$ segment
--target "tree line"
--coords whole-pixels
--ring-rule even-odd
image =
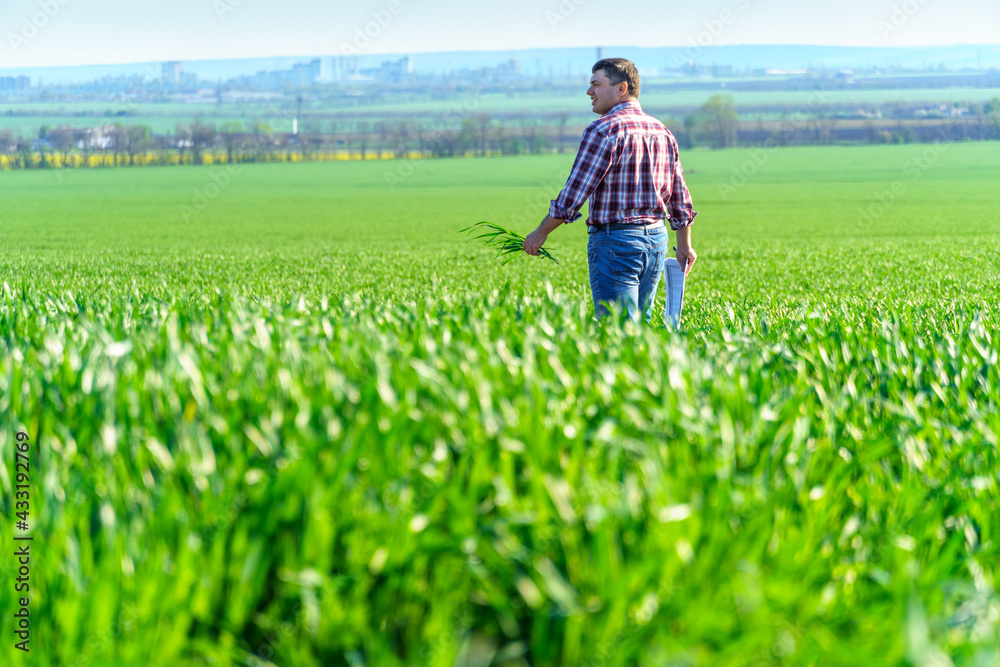
[[[432,157],[539,154],[554,150],[565,151],[571,140],[566,136],[567,114],[556,128],[541,125],[531,118],[513,127],[498,124],[488,114],[476,114],[462,119],[457,128],[429,129],[417,121],[375,122],[362,120],[348,124],[339,132],[335,125],[324,132],[319,123],[306,121],[299,132],[292,133],[287,126],[277,130],[268,121],[255,121],[246,126],[240,122],[227,121],[218,125],[198,119],[190,123],[177,123],[173,133],[155,134],[149,125],[117,123],[96,128],[41,127],[37,137],[25,136],[10,129],[0,130],[0,162],[13,169],[46,168],[56,166],[92,166],[202,165],[207,161],[235,163],[245,162],[306,161],[316,159],[378,159],[407,156]]]
[[[556,114],[545,125],[538,117],[521,115],[500,123],[487,113],[470,113],[451,120],[447,127],[429,128],[418,120],[328,122],[306,120],[293,134],[288,120],[242,122],[226,121],[219,125],[199,119],[189,123],[176,123],[173,133],[155,134],[149,125],[117,123],[96,128],[42,127],[36,139],[8,129],[0,130],[0,164],[12,169],[103,166],[200,165],[209,162],[241,163],[341,159],[364,159],[540,154],[577,148],[579,128],[569,129],[569,114]],[[820,106],[786,110],[778,121],[741,121],[731,96],[716,95],[683,119],[663,118],[683,149],[703,145],[717,150],[742,145],[830,144],[839,142],[898,143],[935,140],[945,137],[954,140],[1000,140],[1000,97],[986,104],[970,106],[968,119],[943,118],[914,125],[906,118],[914,112],[896,104],[894,118],[845,121]]]

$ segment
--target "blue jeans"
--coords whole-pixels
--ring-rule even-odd
[[[596,315],[599,320],[611,313],[604,303],[618,303],[633,321],[637,321],[639,311],[643,311],[646,322],[652,320],[654,299],[663,271],[669,243],[669,236],[665,226],[654,230],[607,230],[590,232],[588,239],[588,259],[590,280]]]

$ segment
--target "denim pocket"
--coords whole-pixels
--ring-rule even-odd
[[[626,285],[635,285],[639,284],[643,266],[643,253],[635,248],[624,247],[609,249],[610,273],[615,280]]]
[[[661,251],[651,253],[651,256],[655,261],[654,267],[651,278],[654,285],[658,285],[664,268],[667,251],[663,250]]]
[[[661,252],[666,253],[669,246],[670,241],[668,236],[664,234],[662,239],[651,239],[655,244],[650,248],[651,252]],[[657,244],[656,241],[660,241]]]

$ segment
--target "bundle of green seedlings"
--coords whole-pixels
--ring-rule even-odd
[[[471,235],[475,231],[483,232],[473,238],[485,238],[484,245],[497,248],[495,259],[505,256],[507,257],[501,264],[505,265],[514,259],[524,248],[525,237],[515,232],[508,230],[488,221],[482,221],[458,231]],[[538,256],[547,258],[558,264],[557,260],[542,246]]]

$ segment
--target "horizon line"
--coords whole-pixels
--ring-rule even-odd
[[[624,49],[688,49],[690,45],[672,46],[649,46],[627,45],[605,46],[587,46],[537,47],[501,50],[493,49],[480,49],[420,51],[393,51],[351,54],[339,54],[333,53],[294,55],[266,55],[185,59],[181,58],[140,60],[63,65],[44,65],[13,67],[0,67],[0,72],[10,70],[59,69],[139,65],[169,62],[193,63],[269,59],[311,59],[332,57],[361,58],[468,53],[487,54],[493,53],[504,54],[537,51],[553,51],[601,48],[605,50]],[[711,45],[699,48],[703,51],[730,48],[834,48],[856,50],[924,50],[962,48],[1000,48],[1000,42],[996,43],[968,44],[963,43],[916,46],[908,45],[894,46],[865,46],[807,43]]]

